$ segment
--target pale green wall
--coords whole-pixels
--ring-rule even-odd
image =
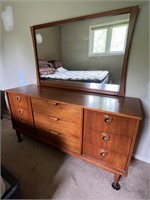
[[[54,59],[60,60],[61,58],[61,31],[59,26],[54,27],[46,28],[36,30],[36,33],[40,33],[42,36],[43,40],[41,44],[37,44],[38,58],[40,59],[44,59],[48,61],[51,60],[56,60]]]
[[[149,39],[150,33],[150,14],[149,16],[150,10],[150,3],[146,2],[141,5],[141,6],[135,30],[135,32],[132,43],[130,56],[129,60],[127,76],[126,93],[127,96],[132,96],[140,98],[142,102],[143,113],[143,117],[144,119],[142,123],[141,130],[138,136],[141,140],[137,140],[137,146],[135,151],[137,155],[140,159],[143,159],[143,157],[147,157],[150,163],[150,152],[149,148],[150,144],[150,59],[150,48],[150,37]]]
[[[10,32],[5,32],[3,28],[1,29],[2,33],[2,54],[3,62],[0,68],[1,73],[3,78],[0,81],[0,88],[2,89],[11,88],[27,84],[36,83],[36,78],[34,56],[30,30],[29,26],[33,25],[73,17],[109,10],[136,5],[140,4],[140,11],[134,34],[128,68],[127,79],[126,96],[137,97],[142,100],[142,106],[145,112],[144,122],[141,128],[141,135],[137,141],[138,145],[135,152],[137,158],[150,162],[150,153],[149,149],[150,133],[150,101],[147,100],[150,99],[150,79],[149,72],[150,68],[149,63],[149,54],[148,50],[149,46],[149,19],[148,12],[149,2],[143,1],[116,1],[81,1],[44,1],[8,1],[6,0],[2,2],[2,10],[5,5],[12,5],[13,7],[15,24],[14,30]]]

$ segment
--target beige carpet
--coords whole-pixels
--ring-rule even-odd
[[[19,180],[22,193],[22,199],[65,199],[70,200],[74,199],[107,200],[117,200],[150,199],[150,165],[148,164],[134,159],[130,165],[128,177],[123,177],[120,179],[121,189],[118,191],[112,189],[111,184],[113,180],[113,174],[91,165],[85,162],[63,153],[55,148],[33,140],[23,135],[24,141],[20,143],[17,142],[15,132],[11,127],[11,120],[4,118],[1,122],[1,154],[2,164],[9,169],[14,176]]]

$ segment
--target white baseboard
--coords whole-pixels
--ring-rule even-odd
[[[137,154],[133,154],[133,157],[139,160],[143,161],[147,163],[150,163],[150,159],[148,158],[146,158],[142,156]]]

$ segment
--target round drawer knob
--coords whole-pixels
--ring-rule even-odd
[[[23,115],[23,110],[21,109],[18,111],[20,115]]]
[[[100,156],[104,158],[105,157],[106,157],[108,153],[104,151],[102,151],[101,153],[100,151]]]
[[[104,118],[104,123],[106,124],[110,124],[112,121],[112,117],[105,115]]]
[[[106,136],[102,136],[102,140],[105,141],[107,141],[107,137]]]
[[[16,99],[19,103],[21,101],[21,97],[20,96],[16,96]]]
[[[104,141],[108,141],[108,140],[107,136],[102,136],[102,140]]]
[[[110,136],[108,134],[102,133],[101,139],[105,142],[107,142],[110,138]]]

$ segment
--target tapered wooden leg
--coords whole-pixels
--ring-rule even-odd
[[[115,173],[114,176],[114,182],[112,184],[113,189],[120,190],[121,187],[119,183],[118,182],[120,178],[120,175]]]
[[[18,131],[16,131],[17,139],[18,137],[18,142],[22,142],[23,140],[21,137],[21,133]]]

